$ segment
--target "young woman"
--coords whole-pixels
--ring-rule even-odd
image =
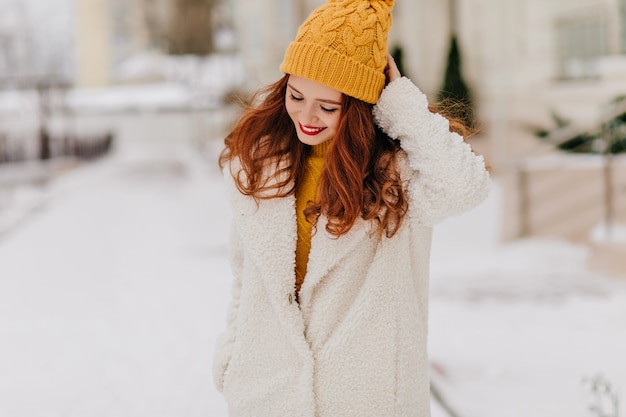
[[[288,49],[281,67],[286,76],[260,94],[229,135],[220,160],[232,201],[233,217],[231,259],[234,283],[226,331],[219,338],[214,359],[214,381],[226,398],[231,416],[244,417],[425,417],[429,415],[429,383],[427,349],[428,273],[432,226],[440,220],[472,208],[484,199],[489,190],[489,177],[482,158],[474,154],[459,134],[451,132],[449,120],[429,110],[427,99],[409,79],[402,77],[387,51],[387,32],[391,24],[392,0],[332,0],[311,14]]]

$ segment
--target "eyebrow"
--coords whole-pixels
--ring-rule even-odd
[[[341,104],[343,103],[332,100],[324,99],[314,99],[317,101],[326,103],[330,104],[339,105],[343,105]],[[301,95],[305,95],[302,93],[291,85],[292,84],[288,84],[288,87],[295,91],[297,93]]]

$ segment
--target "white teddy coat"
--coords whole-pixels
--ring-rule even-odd
[[[476,156],[458,134],[450,133],[447,119],[428,111],[427,98],[404,76],[387,86],[374,109],[375,120],[389,136],[400,139],[403,150],[399,155],[400,174],[407,183],[409,214],[394,237],[379,240],[369,224],[360,218],[346,235],[335,239],[325,231],[326,218],[321,216],[312,239],[307,274],[299,295],[300,304],[296,303],[294,294],[296,231],[295,196],[263,200],[258,205],[252,198],[239,193],[227,168],[227,182],[232,200],[233,216],[231,259],[234,281],[226,331],[218,339],[214,361],[214,378],[217,388],[224,393],[231,417],[429,417],[429,382],[427,344],[429,258],[432,226],[446,217],[472,208],[485,198],[489,189],[489,178],[482,157]]]

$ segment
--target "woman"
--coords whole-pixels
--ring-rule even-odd
[[[449,120],[430,111],[427,99],[411,81],[401,75],[387,52],[387,33],[391,24],[392,0],[331,0],[311,14],[288,49],[281,67],[285,76],[261,94],[260,102],[247,110],[227,138],[220,160],[232,201],[233,217],[231,256],[234,284],[226,331],[218,339],[213,373],[216,385],[225,395],[231,416],[246,417],[401,417],[429,415],[429,385],[427,348],[428,272],[432,225],[445,218],[472,208],[487,196],[490,180],[481,157],[474,155],[461,136],[451,132]]]

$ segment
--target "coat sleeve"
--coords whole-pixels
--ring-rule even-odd
[[[233,274],[233,278],[231,290],[231,299],[227,314],[225,331],[219,336],[216,342],[213,366],[213,377],[215,385],[218,391],[222,393],[224,375],[229,364],[236,336],[237,328],[237,315],[239,307],[239,302],[241,290],[241,273],[243,265],[241,242],[235,225],[231,225],[230,248],[230,261]]]
[[[410,199],[417,208],[413,213],[421,224],[431,226],[448,217],[469,210],[484,200],[490,191],[490,181],[483,157],[473,153],[469,144],[465,142],[461,135],[449,131],[449,122],[445,117],[429,111],[427,98],[407,77],[401,77],[388,85],[383,91],[378,102],[374,107],[373,112],[377,124],[389,136],[400,141],[402,149],[407,153],[410,174],[408,188]]]

